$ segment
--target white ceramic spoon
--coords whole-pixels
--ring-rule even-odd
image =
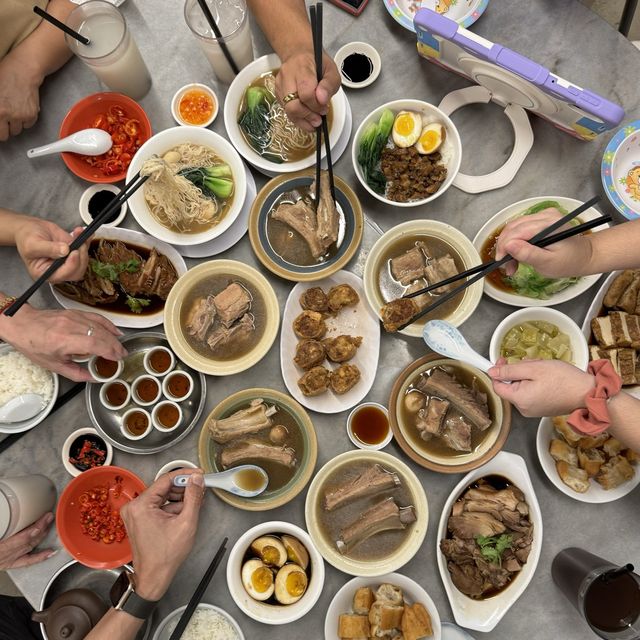
[[[458,329],[446,321],[440,320],[431,320],[426,323],[423,329],[423,338],[426,344],[434,351],[444,356],[464,362],[485,372],[494,366],[492,362],[472,349]]]
[[[218,488],[238,496],[248,498],[254,497],[264,492],[267,487],[269,478],[266,472],[260,466],[248,464],[236,467],[223,472],[204,474],[205,487],[214,488]],[[249,490],[242,487],[242,477],[246,472],[253,473],[258,473],[262,478],[262,486],[254,490]],[[174,486],[183,487],[187,485],[189,475],[179,475],[174,478],[173,482]]]
[[[78,154],[91,156],[100,155],[107,152],[112,146],[113,142],[110,134],[101,129],[93,128],[89,128],[74,133],[62,139],[52,143],[28,150],[26,155],[30,158],[38,157],[61,152],[73,152]]]
[[[32,393],[28,393],[15,397],[0,408],[0,423],[13,423],[28,420],[34,417],[44,409],[46,404],[42,395]]]

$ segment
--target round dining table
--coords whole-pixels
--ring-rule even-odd
[[[579,640],[595,636],[551,580],[551,563],[556,553],[569,546],[583,547],[616,563],[635,562],[640,554],[640,495],[636,491],[615,502],[593,505],[574,500],[557,490],[542,472],[535,446],[538,419],[524,419],[514,410],[511,431],[503,449],[524,457],[542,510],[544,529],[541,559],[529,587],[492,632],[472,636],[494,640],[516,640],[521,638]],[[511,203],[534,196],[565,196],[583,200],[601,194],[600,211],[618,215],[604,195],[600,179],[600,159],[613,131],[587,143],[569,136],[537,117],[531,117],[535,143],[519,172],[508,186],[477,195],[465,193],[453,187],[435,201],[417,208],[394,208],[371,197],[357,181],[351,161],[351,145],[335,164],[335,172],[354,188],[369,220],[360,249],[347,268],[361,277],[368,252],[382,231],[408,220],[424,218],[447,222],[471,238],[492,215]],[[639,50],[577,0],[493,0],[471,30],[528,56],[575,83],[624,106],[626,122],[640,118]],[[77,203],[87,184],[70,173],[57,155],[28,160],[27,149],[56,140],[61,121],[71,106],[85,96],[105,89],[90,69],[75,58],[42,85],[40,117],[34,127],[0,146],[0,206],[56,221],[68,230],[81,223]],[[371,109],[392,99],[415,98],[438,104],[447,93],[469,85],[468,81],[417,56],[415,35],[393,21],[380,0],[372,0],[357,19],[326,2],[324,41],[330,55],[350,41],[369,41],[382,56],[382,74],[368,89],[346,91],[353,111],[353,132]],[[175,125],[170,110],[171,96],[186,82],[209,83],[223,101],[227,87],[216,83],[210,66],[184,21],[182,1],[129,0],[120,6],[154,80],[151,90],[141,101],[155,132]],[[158,607],[158,620],[189,599],[224,536],[229,536],[229,547],[250,527],[268,520],[288,521],[304,527],[305,490],[287,505],[269,512],[240,511],[208,493],[202,509],[196,545]],[[90,424],[83,393],[78,395],[0,455],[1,476],[42,473],[53,479],[60,493],[71,479],[62,464],[60,449],[70,431]],[[176,458],[197,461],[197,440],[203,419],[222,399],[244,388],[265,387],[286,391],[281,374],[278,338],[264,359],[246,372],[222,378],[207,377],[206,407],[200,423],[180,443],[156,455],[134,455],[116,450],[113,463],[132,470],[150,484],[161,465]],[[385,450],[406,462],[417,473],[428,498],[430,519],[427,535],[414,559],[398,571],[416,580],[431,596],[443,621],[454,620],[437,567],[437,527],[445,501],[462,476],[434,473],[414,464],[393,441]],[[238,620],[247,640],[322,640],[326,611],[335,593],[351,578],[327,564],[323,594],[304,619],[278,628],[258,623],[242,613],[228,593],[224,559],[202,600],[222,607]],[[452,115],[462,137],[464,174],[486,174],[504,163],[513,143],[511,126],[497,104],[470,105]],[[427,352],[422,339],[383,333],[377,377],[366,399],[387,404],[392,386],[401,369]],[[69,559],[53,529],[45,543],[61,551],[41,564],[9,572],[13,581],[36,609],[49,579]],[[352,448],[345,427],[347,412],[331,415],[310,412],[319,443],[317,469],[339,454]],[[471,345],[486,356],[494,327],[514,309],[484,296],[477,310],[461,328]],[[31,282],[14,248],[0,247],[0,290],[16,296]],[[221,256],[257,267],[267,276],[276,291],[281,310],[293,285],[265,271],[257,262],[247,236]],[[596,285],[577,298],[557,307],[580,323],[597,289]],[[31,299],[35,306],[58,309],[49,287],[44,287]],[[271,51],[256,25],[252,24],[255,57]],[[225,137],[222,109],[211,128]],[[139,229],[129,213],[122,226]],[[254,172],[259,189],[267,178]],[[189,268],[204,261],[187,259]]]

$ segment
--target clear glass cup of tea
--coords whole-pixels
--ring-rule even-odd
[[[197,0],[185,0],[184,14],[187,25],[197,39],[217,78],[221,82],[228,85],[233,81],[236,75],[229,60],[230,55],[239,71],[254,60],[247,6],[245,0],[205,0],[220,31],[221,37],[216,36],[201,8]]]
[[[554,558],[551,569],[553,580],[567,598],[585,619],[592,631],[605,640],[640,640],[640,576],[633,572],[633,566],[620,567],[602,558],[582,549],[573,547],[565,549]]]
[[[85,45],[69,35],[65,34],[67,44],[73,53],[79,57],[97,76],[112,91],[124,94],[137,101],[147,94],[151,86],[151,77],[132,35],[128,29],[125,19],[117,7],[104,0],[88,0],[74,9],[67,18],[66,25],[89,39],[90,43]]]

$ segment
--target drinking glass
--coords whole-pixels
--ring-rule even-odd
[[[0,478],[0,540],[9,537],[35,522],[45,513],[53,508],[56,498],[56,489],[50,479],[39,474],[25,476]]]
[[[640,576],[630,571],[620,571],[618,566],[580,548],[566,548],[554,558],[552,565],[552,578],[561,591],[584,618],[594,632],[600,637],[606,640],[640,640]]]
[[[208,6],[221,34],[221,38],[216,37],[205,16],[197,0],[186,0],[184,10],[185,19],[188,26],[200,44],[218,80],[225,84],[231,84],[236,74],[227,58],[225,51],[230,55],[239,70],[248,65],[254,58],[252,46],[247,6],[245,0],[206,0]]]
[[[135,100],[139,100],[146,95],[151,86],[151,77],[134,40],[119,9],[105,0],[90,0],[74,8],[65,24],[90,40],[89,44],[85,45],[69,35],[65,34],[67,45],[87,66],[91,68],[101,81],[113,91],[125,94]]]

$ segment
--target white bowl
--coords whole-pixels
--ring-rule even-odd
[[[69,460],[71,446],[78,437],[90,435],[99,438],[104,442],[106,454],[104,463],[100,466],[107,466],[111,464],[113,456],[113,447],[109,442],[92,427],[84,427],[73,432],[68,436],[63,445],[61,451],[63,466],[72,476],[76,477],[84,472],[71,464]]]
[[[160,398],[162,394],[162,384],[156,377],[146,374],[142,374],[134,379],[131,385],[131,399],[140,406],[150,406],[156,403]],[[151,400],[145,401],[138,396],[138,386],[145,380],[151,380],[157,385],[157,392]]]
[[[500,302],[517,307],[554,306],[572,300],[583,293],[598,281],[601,274],[582,276],[577,283],[561,291],[554,294],[547,299],[538,299],[520,295],[497,288],[489,278],[484,278],[484,292],[490,297]],[[489,219],[478,232],[473,240],[474,247],[480,252],[487,239],[500,227],[513,220],[521,213],[535,204],[548,200],[557,202],[566,209],[570,211],[580,206],[582,202],[572,198],[553,196],[540,196],[519,201],[504,208]],[[582,222],[590,221],[601,216],[600,212],[593,207],[582,213],[579,217]],[[592,231],[596,232],[608,228],[611,224],[603,224]]]
[[[401,589],[406,602],[410,605],[417,603],[424,605],[431,619],[433,630],[433,635],[429,636],[429,640],[438,640],[442,639],[440,616],[433,600],[417,582],[410,578],[398,573],[392,573],[374,578],[356,577],[347,582],[335,595],[330,604],[325,617],[324,634],[325,640],[340,640],[337,633],[339,616],[352,611],[353,598],[357,589],[364,587],[369,587],[374,590],[383,583],[393,584]]]
[[[189,398],[193,391],[194,387],[194,380],[189,372],[182,370],[174,370],[165,377],[162,383],[162,392],[166,398],[175,402],[181,402]],[[170,380],[177,375],[181,375],[185,377],[189,380],[189,390],[185,395],[180,397],[173,395],[169,389]]]
[[[96,368],[96,360],[101,357],[94,355],[89,359],[88,364],[88,368],[89,372],[93,377],[95,381],[101,383],[105,383],[113,381],[117,379],[121,374],[124,368],[124,360],[115,361],[117,364],[116,372],[112,376],[106,377],[99,374]]]
[[[156,480],[162,475],[170,472],[177,469],[194,469],[199,467],[191,461],[179,459],[177,460],[173,460],[163,465],[157,472],[155,476],[154,480]]]
[[[244,165],[239,155],[230,143],[220,135],[208,129],[194,126],[178,126],[161,131],[153,136],[137,151],[132,160],[127,173],[127,182],[131,181],[140,170],[144,162],[154,155],[162,155],[179,144],[188,142],[212,148],[231,168],[234,182],[234,195],[229,211],[220,223],[205,231],[194,233],[181,233],[168,229],[153,217],[144,198],[144,186],[137,190],[128,201],[131,212],[138,223],[149,234],[170,244],[183,245],[198,245],[212,240],[223,234],[235,221],[243,207],[246,195],[246,175]]]
[[[389,421],[389,416],[388,409],[384,406],[376,402],[366,402],[358,405],[350,412],[346,422],[347,433],[350,440],[357,448],[367,450],[380,450],[386,447],[391,441],[393,437],[393,433]],[[366,407],[375,407],[384,413],[387,419],[388,427],[388,432],[384,440],[377,444],[369,444],[362,441],[353,433],[352,426],[353,417],[354,417],[356,413]]]
[[[170,634],[166,631],[168,624],[174,620],[179,618],[182,613],[186,608],[186,604],[185,606],[180,607],[172,612],[160,622],[153,636],[152,640],[169,640]],[[245,640],[245,637],[239,625],[231,615],[219,607],[205,603],[199,603],[197,608],[209,609],[217,612],[223,616],[230,624],[238,635],[238,640]]]
[[[536,440],[536,445],[539,462],[544,472],[556,488],[569,497],[584,503],[598,504],[616,501],[633,491],[640,483],[640,470],[634,465],[634,476],[614,489],[606,490],[594,479],[590,477],[590,488],[584,493],[580,493],[572,489],[561,480],[556,468],[556,463],[549,451],[550,442],[554,438],[560,438],[556,434],[551,417],[544,417],[539,423]]]
[[[500,346],[508,330],[517,324],[528,321],[544,321],[554,324],[563,333],[569,336],[572,352],[572,363],[582,370],[586,370],[589,360],[589,352],[587,342],[580,328],[572,319],[558,310],[547,307],[525,307],[508,315],[496,328],[491,339],[489,351],[489,357],[492,362],[496,362],[500,357]]]
[[[314,606],[322,593],[325,577],[324,561],[306,531],[296,525],[281,521],[272,521],[259,524],[246,531],[238,540],[233,547],[230,553],[226,571],[228,589],[235,603],[248,616],[262,623],[273,625],[287,624],[299,619],[308,613]],[[292,605],[271,605],[254,600],[246,591],[241,581],[241,572],[244,556],[251,543],[260,536],[280,533],[287,534],[297,538],[305,547],[309,553],[311,570],[311,577],[306,591],[302,598]]]
[[[82,195],[79,202],[79,212],[82,220],[88,225],[93,222],[93,218],[89,212],[89,201],[95,193],[102,191],[108,191],[114,194],[119,194],[122,190],[115,185],[100,183],[92,185],[85,190]],[[120,224],[125,217],[128,209],[126,200],[121,206],[118,215],[110,222],[101,224],[101,227],[109,228],[116,227]]]
[[[127,382],[121,379],[117,379],[103,384],[100,389],[99,394],[99,399],[102,405],[107,409],[111,411],[116,411],[126,406],[131,401],[131,387]],[[110,384],[116,382],[125,386],[127,394],[124,402],[118,405],[111,404],[106,396],[106,392]]]
[[[357,89],[364,88],[372,84],[379,76],[381,69],[381,57],[377,50],[370,44],[365,42],[356,41],[345,44],[341,47],[334,56],[334,60],[339,71],[342,85],[351,88]],[[368,57],[372,64],[372,70],[370,75],[364,80],[360,82],[355,82],[348,79],[342,71],[342,65],[345,59],[350,55],[355,53],[363,54]]]
[[[357,130],[352,143],[352,162],[357,178],[365,189],[378,200],[395,207],[414,207],[423,205],[434,200],[439,197],[450,187],[458,173],[460,168],[462,152],[461,140],[457,129],[452,120],[442,111],[434,105],[420,100],[408,99],[390,101],[380,106],[368,114],[363,120]],[[390,109],[396,115],[399,111],[406,110],[422,113],[423,118],[428,118],[430,122],[439,122],[445,125],[446,135],[444,145],[448,145],[451,153],[451,160],[446,164],[447,170],[447,177],[436,192],[427,198],[408,202],[399,202],[388,199],[382,195],[377,193],[367,185],[357,158],[360,139],[365,128],[372,122],[377,123],[384,109]]]
[[[176,359],[174,353],[169,348],[162,346],[155,346],[146,352],[143,359],[143,366],[149,375],[159,378],[165,376],[172,371],[176,363]],[[163,372],[156,371],[152,366],[150,360],[152,355],[159,351],[163,351],[169,354],[170,358],[170,365],[168,369]]]
[[[153,427],[151,417],[148,411],[140,407],[133,407],[126,411],[123,415],[121,420],[120,429],[124,437],[130,440],[139,440],[147,436],[152,431]],[[147,417],[148,423],[147,429],[141,434],[137,436],[132,435],[125,427],[127,417],[131,414],[137,412],[141,412]]]
[[[258,170],[274,175],[299,171],[315,164],[315,151],[312,150],[308,157],[295,162],[285,162],[280,164],[266,160],[253,149],[245,140],[238,125],[238,118],[239,110],[245,91],[253,81],[267,72],[279,69],[281,63],[279,57],[275,54],[270,54],[257,59],[241,70],[229,87],[224,104],[224,119],[226,132],[233,145],[244,158]],[[343,90],[339,89],[331,101],[333,116],[329,136],[331,149],[333,150],[345,127],[347,106],[346,98]],[[322,156],[324,159],[325,151],[323,144]]]
[[[472,471],[461,480],[452,491],[443,508],[437,534],[436,547],[437,563],[455,620],[460,626],[483,632],[491,632],[513,604],[517,601],[533,578],[541,554],[543,528],[541,511],[537,500],[525,461],[520,456],[502,451],[495,456],[489,463]],[[509,586],[495,596],[482,600],[474,600],[461,593],[453,584],[447,566],[447,561],[439,546],[441,541],[447,534],[447,522],[454,503],[472,482],[489,475],[500,475],[505,477],[518,487],[524,494],[530,510],[530,518],[534,528],[531,551],[525,565]]]
[[[177,403],[170,400],[164,400],[155,405],[151,414],[151,420],[154,428],[163,433],[168,433],[175,430],[181,426],[183,419],[183,412],[181,408]],[[162,407],[167,405],[170,405],[174,407],[178,410],[178,419],[176,423],[173,427],[165,427],[160,421],[158,417],[158,413]]]
[[[373,312],[380,318],[380,310],[385,302],[381,295],[378,284],[378,264],[390,246],[404,236],[422,235],[435,238],[443,241],[452,247],[459,255],[467,269],[480,264],[480,257],[468,238],[463,233],[452,226],[442,222],[433,220],[411,220],[393,227],[383,234],[374,244],[366,258],[363,277],[365,295]],[[455,326],[460,326],[472,315],[480,302],[482,295],[482,283],[478,281],[465,289],[461,302],[452,314],[445,318],[449,322]],[[426,320],[422,319],[399,332],[404,335],[422,338],[423,328]]]
[[[195,126],[205,128],[211,125],[217,116],[219,109],[219,101],[214,91],[206,85],[199,83],[190,83],[180,88],[174,95],[171,104],[171,109],[172,115],[177,124],[181,126]],[[179,110],[179,104],[185,93],[194,89],[198,89],[207,94],[212,99],[214,107],[212,114],[206,122],[196,125],[185,122],[180,115]]]

